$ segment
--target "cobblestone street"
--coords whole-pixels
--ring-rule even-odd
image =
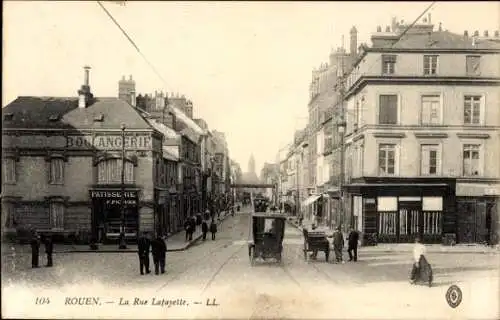
[[[216,240],[199,241],[186,251],[167,253],[167,274],[158,276],[153,275],[139,276],[137,253],[65,253],[54,256],[55,266],[51,268],[30,269],[28,255],[17,256],[14,273],[12,257],[4,259],[2,274],[6,293],[18,294],[29,287],[36,288],[37,296],[62,296],[53,300],[49,306],[36,306],[40,315],[53,311],[52,306],[62,306],[66,297],[76,297],[99,294],[102,298],[114,302],[100,306],[103,315],[118,316],[110,306],[119,303],[119,297],[133,301],[136,296],[149,301],[148,305],[132,308],[123,305],[123,310],[132,317],[138,316],[149,307],[148,316],[155,317],[234,317],[258,318],[264,316],[295,318],[336,318],[372,316],[387,317],[441,318],[458,312],[462,315],[472,314],[493,317],[498,307],[494,297],[498,295],[497,254],[478,254],[428,253],[435,273],[435,285],[431,288],[409,285],[408,276],[411,265],[411,256],[410,252],[390,253],[378,252],[370,248],[360,248],[358,262],[341,264],[326,263],[319,252],[317,261],[304,261],[302,249],[302,234],[294,226],[287,225],[284,247],[284,264],[261,263],[251,266],[248,257],[247,245],[250,215],[246,212],[227,218],[220,227]],[[179,297],[191,302],[190,308],[175,306],[159,309],[150,305],[153,297]],[[451,284],[459,284],[464,294],[463,303],[456,309],[452,309],[446,304],[445,293]],[[219,306],[206,307],[207,299],[214,299]],[[65,308],[65,314],[76,313],[79,307]],[[24,294],[25,303],[33,304],[28,295]],[[57,286],[59,295],[50,294]],[[21,283],[27,284],[24,289],[19,287]],[[22,315],[22,311],[17,309],[18,315]]]

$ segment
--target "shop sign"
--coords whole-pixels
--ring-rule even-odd
[[[69,149],[87,149],[110,150],[121,149],[123,140],[125,149],[132,150],[137,150],[152,149],[152,137],[149,135],[135,135],[137,136],[125,135],[124,139],[121,135],[100,135],[96,136],[88,135],[80,135],[76,136],[66,136],[66,147]]]
[[[90,191],[90,195],[92,199],[99,199],[104,200],[107,205],[122,205],[122,195],[123,193],[123,205],[137,205],[137,191],[127,191],[123,192],[119,191]]]

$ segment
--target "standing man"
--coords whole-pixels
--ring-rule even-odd
[[[349,261],[355,260],[354,261],[355,263],[357,260],[357,250],[359,237],[359,233],[355,230],[352,228],[350,228],[350,232],[348,236],[348,247]]]
[[[204,220],[203,221],[201,226],[202,230],[202,240],[205,241],[206,239],[206,235],[208,232],[208,226],[207,219],[206,219]]]
[[[149,238],[147,236],[147,232],[144,232],[140,238],[138,240],[138,251],[140,266],[140,274],[144,276],[144,269],[146,270],[146,274],[149,274],[150,272],[149,254],[150,250],[151,242]]]
[[[53,244],[52,237],[51,235],[47,235],[44,240],[45,250],[45,252],[47,256],[47,267],[52,267],[53,265],[53,261],[52,257],[53,251]]]
[[[157,235],[151,244],[153,259],[155,270],[155,274],[158,275],[160,270],[162,274],[165,273],[165,266],[166,250],[167,250],[165,242],[160,235],[161,234],[157,234]]]
[[[191,220],[189,216],[185,221],[184,226],[185,232],[185,241],[189,241],[190,240],[190,236],[192,233],[191,231],[192,227]]]
[[[215,235],[217,232],[217,225],[214,219],[213,218],[210,226],[211,237],[212,235],[212,240],[215,240]]]
[[[343,262],[342,255],[342,251],[344,244],[343,234],[342,234],[340,226],[339,226],[333,234],[333,244],[336,261],[337,262]]]
[[[30,244],[31,244],[32,262],[32,268],[38,268],[39,266],[39,254],[40,242],[40,238],[36,230],[33,230],[32,238]]]

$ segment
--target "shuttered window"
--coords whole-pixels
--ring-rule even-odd
[[[122,159],[108,159],[98,163],[98,183],[101,184],[117,183],[121,183],[121,179]],[[134,164],[129,161],[125,161],[124,180],[125,183],[134,183]]]
[[[466,69],[467,75],[476,75],[474,76],[480,75],[480,56],[466,56]]]
[[[436,175],[440,174],[441,158],[440,149],[440,145],[421,145],[421,171],[422,175]]]
[[[424,75],[436,75],[437,73],[438,56],[436,55],[424,55]]]
[[[54,202],[50,203],[50,224],[52,228],[60,229],[64,229],[64,210],[65,212],[64,203],[62,202]]]
[[[379,124],[397,124],[398,120],[398,96],[394,94],[389,95],[379,95]]]
[[[17,179],[15,178],[17,177],[16,172],[16,160],[13,158],[4,158],[3,160],[2,158],[3,183],[8,184],[15,184]]]
[[[382,74],[388,75],[390,74],[394,74],[395,72],[396,56],[394,55],[383,55],[382,58]]]
[[[64,184],[64,163],[65,165],[64,159],[60,158],[53,158],[50,160],[49,177],[49,183],[52,184]]]
[[[464,124],[480,124],[481,122],[481,109],[482,97],[478,95],[479,96],[465,96],[464,99]]]
[[[441,109],[440,96],[436,95],[429,95],[425,96],[422,96],[421,113],[421,125],[436,125],[441,124]]]
[[[476,176],[480,175],[480,145],[470,144],[465,144],[463,148],[463,172],[464,176]]]
[[[379,174],[396,174],[396,144],[379,144],[379,154],[378,158],[379,162]]]

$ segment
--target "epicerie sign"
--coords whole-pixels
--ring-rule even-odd
[[[104,149],[121,149],[123,140],[125,149],[152,149],[152,139],[150,135],[126,136],[124,138],[120,135],[105,135],[99,136],[81,135],[79,136],[68,136],[66,140],[66,147],[74,149],[91,149],[91,148],[103,150]]]

